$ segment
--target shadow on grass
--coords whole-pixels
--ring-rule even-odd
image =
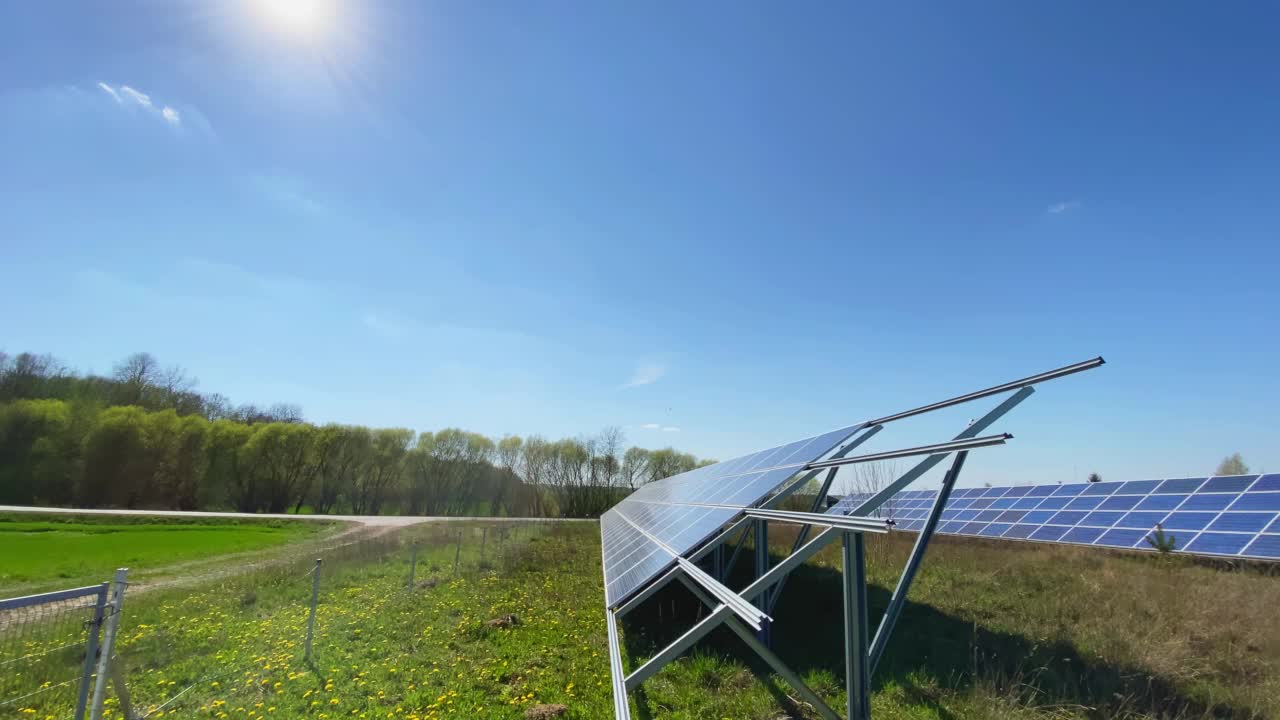
[[[990,630],[980,624],[951,616],[925,604],[907,602],[872,680],[876,691],[890,684],[899,687],[908,703],[928,708],[944,720],[952,715],[943,707],[937,685],[962,694],[979,683],[1004,695],[1035,695],[1035,704],[1074,705],[1096,718],[1135,713],[1164,717],[1251,717],[1250,709],[1204,703],[1183,693],[1171,683],[1136,668],[1116,666],[1084,658],[1071,645],[1060,642],[1043,643],[1018,635]],[[802,677],[817,669],[833,674],[843,685],[844,661],[840,573],[834,569],[806,564],[793,573],[774,612],[773,650]],[[678,637],[709,611],[679,583],[672,583],[626,617],[624,633],[633,668]],[[745,661],[784,708],[792,709],[793,701],[764,663],[754,656],[732,632],[720,627],[699,643],[699,647]],[[874,630],[891,597],[888,589],[869,587],[869,623]],[[730,587],[744,588],[752,578],[741,563],[729,582]],[[651,717],[642,689],[633,694],[643,717]],[[937,683],[923,688],[916,683],[922,676]],[[837,697],[824,698],[834,706]]]

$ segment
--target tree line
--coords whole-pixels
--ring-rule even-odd
[[[627,446],[618,427],[579,437],[551,440],[538,436],[493,438],[456,428],[418,433],[409,429],[307,423],[297,405],[237,406],[221,395],[195,392],[196,381],[179,367],[164,367],[146,352],[129,356],[107,376],[76,374],[50,356],[24,353],[12,357],[0,352],[0,503],[66,506],[372,514],[594,517],[637,486],[709,463],[671,448],[652,450]]]

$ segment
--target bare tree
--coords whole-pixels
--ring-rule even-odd
[[[624,484],[631,489],[634,490],[650,480],[648,469],[650,458],[650,451],[639,447],[631,447],[624,453],[621,470],[621,477]]]

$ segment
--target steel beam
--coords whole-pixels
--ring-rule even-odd
[[[732,617],[733,612],[727,605],[721,604],[716,606],[712,613],[696,624],[679,638],[625,678],[625,686],[628,691],[632,690],[667,664],[676,659],[690,647],[722,622]]]
[[[1106,363],[1102,357],[1096,358],[988,388],[891,415],[872,421],[868,424],[882,424],[926,413],[1036,384],[1098,367]]]
[[[864,516],[877,509],[892,496],[923,475],[944,459],[946,455],[933,455],[926,458],[852,511],[844,514]],[[1005,414],[1036,392],[1033,387],[1028,386],[1023,388],[973,423],[956,436],[956,440],[972,438],[984,430]]]
[[[755,526],[754,543],[755,569],[753,577],[758,578],[764,575],[768,570],[769,557],[768,552],[768,524],[766,519],[757,517]],[[767,645],[771,644],[768,626],[764,627],[755,627],[759,639]],[[755,600],[755,606],[763,613],[768,604],[769,595],[767,592]]]
[[[892,632],[905,603],[906,597],[933,534],[967,457],[967,452],[959,452],[947,473],[924,526],[920,532],[877,630],[871,644],[870,657],[870,670],[874,671],[883,653],[889,636]]]
[[[842,560],[843,604],[846,665],[847,720],[870,720],[870,673],[868,651],[867,591],[865,572],[865,549],[863,535],[845,532],[843,536]]]
[[[615,720],[630,720],[630,708],[627,695],[628,689],[625,682],[624,667],[622,662],[620,644],[617,629],[617,619],[614,612],[606,610],[606,615],[612,682],[612,690],[614,705]]]
[[[996,445],[1001,445],[1014,436],[1007,433],[978,438],[955,440],[947,442],[858,456],[814,462],[807,465],[806,469],[818,469],[924,455],[942,455],[961,450],[969,450]]]
[[[837,714],[811,689],[774,653],[754,636],[752,631],[732,617],[726,621],[726,626],[736,634],[781,677],[807,702],[811,705],[827,720],[841,720]]]
[[[808,512],[749,509],[744,511],[747,516],[762,520],[772,520],[794,524],[827,526],[862,532],[882,534],[888,532],[888,526],[884,520],[835,514],[813,513]]]
[[[738,594],[749,601],[770,588],[782,578],[813,555],[838,538],[840,532],[830,529],[826,529],[817,535],[809,542],[797,551],[780,562]]]

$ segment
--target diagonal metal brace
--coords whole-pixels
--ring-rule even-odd
[[[924,526],[921,530],[881,620],[871,645],[869,666],[870,672],[874,671],[884,651],[889,637],[893,630],[905,604],[906,597],[930,541],[967,457],[967,452],[959,452],[947,473]]]

